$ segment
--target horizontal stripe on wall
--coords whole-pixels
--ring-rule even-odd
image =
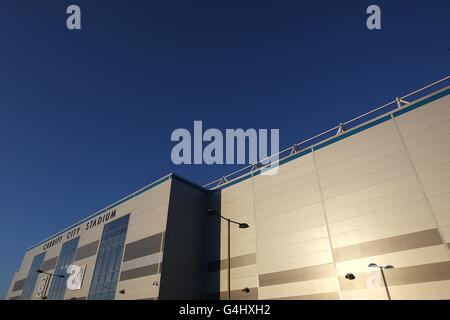
[[[162,252],[164,251],[165,241],[165,236],[164,232],[162,232],[161,237],[161,247],[160,251]]]
[[[232,290],[231,293],[231,299],[234,300],[258,300],[258,288],[254,287],[253,288],[249,288],[250,291],[248,293],[243,291],[242,289],[240,290]],[[209,300],[227,300],[228,298],[228,291],[223,291],[219,293],[208,293],[206,297]]]
[[[385,254],[400,251],[408,250],[442,244],[443,242],[437,229],[431,229],[429,230],[421,231],[398,236],[391,237],[357,244],[344,247],[333,248],[334,255],[337,262]]]
[[[153,254],[160,252],[161,249],[162,233],[159,233],[154,235],[132,242],[126,245],[123,261],[127,261]]]
[[[122,271],[130,270],[149,265],[156,264],[160,263],[162,260],[162,253],[158,252],[158,253],[151,255],[146,256],[124,262],[122,265]]]
[[[158,272],[158,268],[159,264],[153,264],[151,265],[150,265],[133,269],[124,271],[121,272],[120,277],[120,281],[123,281],[142,277],[157,274]]]
[[[10,300],[20,300],[20,295],[16,295],[18,296],[13,296],[8,299]]]
[[[326,293],[313,294],[305,295],[293,296],[277,298],[267,299],[270,300],[340,300],[339,292],[328,292]]]
[[[324,278],[332,277],[336,276],[335,268],[333,264],[325,264],[321,265],[313,266],[308,267],[300,268],[277,272],[259,275],[259,283],[261,287],[265,286],[269,286],[289,283],[300,282]]]
[[[22,279],[15,282],[13,287],[12,292],[20,290],[22,290],[26,281],[27,278],[23,279]]]
[[[256,253],[251,253],[253,254],[249,254],[233,257],[230,260],[231,268],[235,268],[249,265],[256,264]],[[224,270],[228,268],[228,259],[222,259],[224,260],[208,263],[208,272],[215,272],[220,270]]]
[[[57,257],[52,258],[43,262],[41,269],[45,271],[47,271],[55,268],[58,259],[58,255]]]
[[[384,271],[387,284],[389,286],[401,285],[419,283],[438,281],[450,280],[450,261],[406,267],[390,269]],[[374,273],[365,273],[363,274],[356,274],[354,280],[347,280],[344,276],[339,277],[339,280],[342,290],[347,290],[368,289],[367,283],[368,279]],[[379,285],[384,286],[382,279]]]
[[[99,244],[99,240],[97,240],[92,242],[78,248],[77,251],[76,255],[75,260],[76,261],[90,257],[96,254]]]

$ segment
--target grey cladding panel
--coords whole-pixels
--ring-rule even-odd
[[[443,242],[437,229],[428,230],[412,233],[376,240],[343,247],[333,248],[335,257],[338,262],[372,256],[380,255],[394,252],[414,249],[442,244]]]
[[[45,271],[47,271],[55,268],[58,259],[58,255],[57,257],[52,258],[43,262],[41,269]]]
[[[260,286],[269,286],[290,283],[306,281],[310,280],[314,280],[323,278],[332,277],[336,275],[335,270],[333,264],[324,264],[320,265],[289,270],[271,273],[259,275],[259,280]]]
[[[27,278],[24,279],[20,280],[19,280],[15,282],[12,290],[13,292],[15,291],[22,290],[26,281]]]
[[[78,248],[76,255],[75,261],[81,260],[94,255],[97,253],[98,246],[99,244],[99,240],[92,242],[87,244],[83,246]]]
[[[151,275],[159,273],[158,272],[158,265],[160,264],[151,264],[153,265],[148,265],[146,266],[133,269],[121,272],[120,279],[120,281],[128,280],[142,277]]]
[[[231,268],[234,268],[256,264],[256,256],[255,252],[250,254],[242,255],[240,256],[232,257],[230,262],[231,266]],[[208,270],[209,272],[213,272],[221,270],[224,270],[228,268],[228,261],[229,260],[225,259],[224,260],[212,262],[208,264]]]
[[[126,245],[124,257],[123,262],[131,260],[152,254],[159,253],[161,249],[162,233],[159,233],[130,243]]]

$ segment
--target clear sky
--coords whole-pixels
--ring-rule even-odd
[[[202,185],[237,168],[229,165],[173,165],[170,158],[172,131],[177,128],[192,128],[194,120],[203,120],[204,126],[210,128],[280,128],[280,146],[284,148],[449,74],[450,58],[450,4],[449,0],[343,1],[296,1],[232,0],[225,1],[145,0],[70,0],[1,0],[0,7],[0,295],[5,295],[14,271],[19,266],[26,248],[164,175],[174,172]],[[82,11],[82,30],[73,32],[66,29],[66,9],[69,4],[78,4]],[[371,31],[366,28],[366,7],[372,4],[380,5],[382,15],[382,30]]]

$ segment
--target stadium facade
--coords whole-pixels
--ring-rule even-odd
[[[205,214],[210,208],[224,216],[249,225],[247,229],[231,228],[231,299],[386,299],[389,292],[391,299],[450,299],[450,86],[409,102],[397,98],[398,107],[350,128],[341,127],[338,133],[304,148],[293,148],[288,156],[281,158],[278,174],[263,175],[258,167],[238,177],[223,179],[216,185],[205,188],[172,174],[161,179],[28,249],[8,291],[7,299],[38,299],[43,296],[51,299],[226,299],[228,282],[227,243],[227,223]],[[53,274],[64,273],[71,263],[82,268],[82,284],[75,290],[66,289],[66,278],[50,277],[38,269]],[[384,271],[388,292],[376,269],[368,267],[371,263],[394,267]]]

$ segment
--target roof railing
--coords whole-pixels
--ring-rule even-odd
[[[363,123],[389,112],[392,112],[399,108],[402,108],[430,93],[427,90],[432,88],[436,92],[436,85],[440,85],[450,80],[450,76],[447,76],[441,79],[405,95],[401,97],[397,97],[393,100],[381,106],[375,108],[370,111],[365,113],[350,120],[342,123],[336,126],[307,139],[297,143],[279,152],[250,165],[244,167],[227,175],[210,182],[203,186],[206,188],[214,189],[237,179],[249,175],[258,170],[266,166],[272,165],[270,159],[276,159],[275,162],[282,160],[310,148],[317,143],[337,135],[339,135],[346,131],[359,125],[358,121],[364,119]],[[414,97],[419,94],[422,94],[420,96]],[[266,165],[262,165],[262,163],[267,163]],[[412,100],[408,99],[412,96]],[[445,87],[444,85],[441,89]]]

